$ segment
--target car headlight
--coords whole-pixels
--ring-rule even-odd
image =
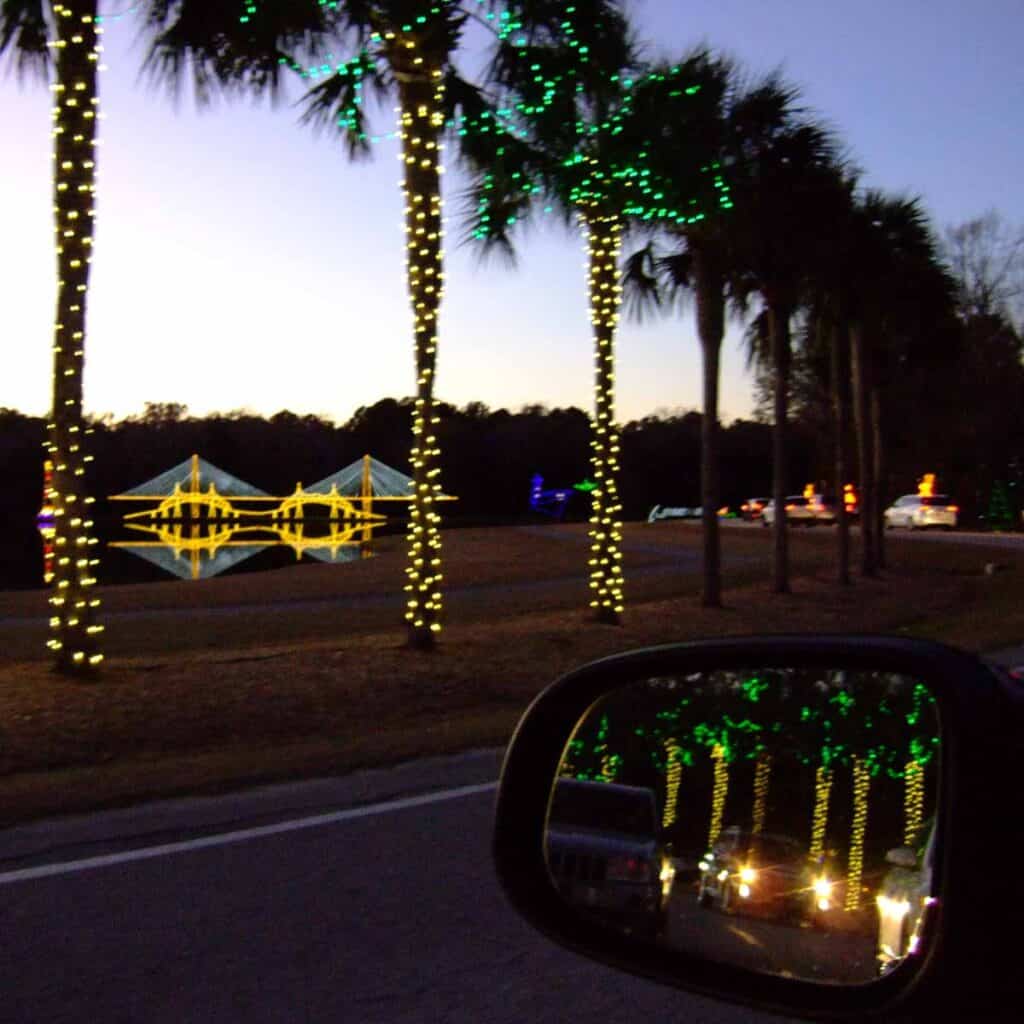
[[[833,885],[826,877],[822,876],[815,880],[813,884],[813,890],[815,898],[815,903],[818,910],[823,912],[830,909]]]
[[[660,875],[660,879],[663,896],[668,896],[671,890],[676,872],[674,864],[670,858],[663,858]]]
[[[901,921],[910,911],[910,904],[908,900],[904,899],[894,899],[883,894],[879,894],[876,898],[876,903],[881,915],[886,918],[897,921]]]
[[[748,886],[753,884],[756,880],[757,875],[755,870],[748,867],[743,867],[739,873],[740,881]]]

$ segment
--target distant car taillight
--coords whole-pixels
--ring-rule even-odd
[[[946,511],[953,513],[958,513],[958,506],[954,505],[948,505]]]
[[[649,882],[652,878],[651,862],[647,859],[642,857],[634,857],[624,856],[610,858],[607,863],[606,876],[607,880],[642,882]]]

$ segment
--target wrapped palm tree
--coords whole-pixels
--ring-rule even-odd
[[[583,237],[588,261],[588,285],[595,364],[591,452],[592,501],[589,562],[590,608],[597,622],[618,624],[625,603],[621,543],[621,505],[618,492],[619,431],[615,416],[615,343],[622,296],[619,260],[624,233],[632,226],[656,218],[679,225],[698,221],[708,208],[729,205],[728,191],[706,121],[712,120],[719,82],[704,54],[695,54],[675,65],[641,69],[630,45],[608,49],[600,61],[551,37],[529,51],[526,62],[535,72],[528,78],[498,75],[502,90],[493,109],[485,114],[496,126],[490,149],[473,152],[477,171],[469,202],[472,238],[485,248],[512,251],[512,232],[542,210],[556,212]],[[670,161],[662,148],[666,124],[695,140],[685,161]]]
[[[286,4],[260,0],[215,0],[210,10],[233,12],[213,26],[195,3],[155,2],[151,21],[160,27],[148,66],[173,82],[190,66],[200,99],[216,87],[274,90],[282,73],[299,73],[310,87],[302,101],[306,123],[338,132],[352,158],[371,153],[365,96],[397,99],[406,223],[406,280],[412,308],[416,391],[411,454],[413,489],[409,523],[405,618],[411,647],[432,649],[443,622],[438,418],[435,399],[439,313],[443,294],[442,141],[449,134],[466,150],[494,127],[485,118],[486,100],[456,65],[469,23],[489,36],[496,56],[491,70],[511,83],[530,75],[528,59],[539,39],[564,38],[575,52],[590,50],[598,39],[613,38],[622,31],[615,4],[591,0],[568,9],[553,0],[502,3],[489,0],[376,0],[325,4],[312,0]]]
[[[99,56],[98,0],[71,0],[49,3],[42,0],[21,0],[0,5],[0,53],[9,53],[20,72],[36,71],[53,80],[53,169],[54,237],[57,260],[57,289],[53,341],[53,378],[51,408],[45,445],[52,471],[46,499],[54,514],[54,560],[45,578],[51,589],[49,646],[59,671],[82,675],[96,673],[102,661],[100,639],[103,627],[97,622],[99,601],[94,591],[96,564],[90,507],[94,499],[87,494],[83,385],[89,272],[92,253],[98,107],[97,79]]]
[[[314,83],[303,100],[305,122],[340,132],[352,157],[367,155],[371,147],[363,98],[367,93],[397,98],[406,222],[406,278],[413,317],[416,392],[411,456],[413,487],[409,526],[405,616],[410,646],[424,650],[433,647],[443,622],[438,417],[434,395],[437,369],[438,321],[443,293],[443,256],[441,154],[444,137],[454,137],[461,151],[475,150],[476,137],[494,130],[484,114],[487,105],[478,88],[460,73],[457,63],[469,24],[488,34],[494,58],[489,75],[517,82],[529,74],[528,59],[539,38],[569,38],[576,49],[586,51],[595,39],[622,32],[614,4],[587,2],[569,10],[555,2],[530,3],[465,0],[380,0],[376,2],[329,5],[335,52],[346,51],[347,59],[293,67]]]
[[[50,646],[57,670],[75,674],[95,674],[102,661],[99,600],[94,591],[97,562],[86,479],[85,425],[82,384],[86,346],[89,273],[92,253],[99,102],[97,79],[102,15],[100,0],[5,0],[0,6],[0,55],[8,54],[19,72],[37,72],[54,83],[53,173],[57,290],[54,328],[52,401],[46,445],[52,472],[47,499],[54,512],[54,562],[46,581],[51,587]],[[239,0],[149,0],[138,7],[146,32],[154,42],[150,67],[177,83],[187,66],[195,75],[198,98],[207,98],[211,83],[264,89],[277,83],[282,63],[290,60],[291,44],[312,43],[324,24],[318,0],[278,5],[266,16],[251,19]]]

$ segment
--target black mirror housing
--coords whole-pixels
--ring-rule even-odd
[[[960,1012],[967,1019],[1018,1018],[1024,986],[1017,950],[1003,927],[1021,912],[1024,883],[1014,861],[1022,836],[1024,793],[1019,787],[1024,731],[1024,688],[971,655],[936,643],[888,637],[795,635],[727,639],[650,648],[608,658],[577,669],[548,687],[523,715],[507,751],[497,801],[493,851],[498,877],[513,906],[537,929],[568,948],[614,967],[705,996],[744,1004],[761,1010],[822,1020],[915,1020],[933,1012],[938,1020]],[[768,974],[718,961],[693,950],[679,950],[611,929],[596,927],[560,897],[549,870],[544,840],[552,786],[573,730],[595,703],[635,679],[748,669],[751,664],[809,669],[838,665],[867,673],[900,673],[925,681],[935,699],[941,731],[942,755],[938,769],[941,803],[934,825],[935,900],[923,924],[921,952],[890,973],[863,984],[835,985]],[[1005,864],[991,864],[992,846],[1007,852]]]

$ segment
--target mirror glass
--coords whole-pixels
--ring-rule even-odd
[[[548,867],[561,897],[596,923],[681,950],[762,972],[836,984],[864,984],[897,967],[915,950],[928,909],[934,902],[932,867],[940,737],[936,700],[919,679],[880,672],[773,667],[642,679],[599,700],[580,721],[566,747],[552,791],[545,838]]]

